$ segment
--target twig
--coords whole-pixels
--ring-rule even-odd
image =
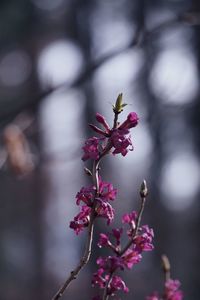
[[[143,212],[145,207],[146,197],[148,193],[146,182],[147,181],[143,180],[140,190],[141,202],[141,204],[136,222],[135,228],[133,231],[133,232],[132,236],[130,240],[122,250],[116,254],[119,257],[123,256],[125,252],[129,249],[133,242],[134,237],[137,236],[138,232],[141,222]],[[115,271],[113,271],[111,275],[110,273],[110,277],[104,289],[102,300],[107,300],[109,299],[109,295],[107,294],[109,286],[111,282],[113,275]]]
[[[93,215],[93,219],[91,218],[88,230],[88,237],[86,245],[84,254],[77,267],[71,272],[69,276],[65,282],[58,291],[52,299],[53,300],[57,300],[62,297],[62,296],[66,289],[73,280],[76,279],[77,276],[81,270],[87,263],[89,260],[91,253],[91,249],[93,236],[94,224],[94,213]]]
[[[142,216],[145,206],[146,199],[147,193],[146,181],[144,180],[141,186],[140,194],[141,198],[141,204],[136,222],[135,228],[133,232],[131,240],[127,243],[127,245],[123,248],[119,254],[119,256],[121,256],[129,249],[133,242],[134,237],[138,234],[138,232],[140,225],[142,217]]]
[[[170,279],[170,269],[171,269],[169,260],[167,256],[166,255],[162,255],[161,258],[162,262],[162,266],[165,278],[165,282],[166,281]]]
[[[77,266],[70,274],[63,285],[60,288],[52,299],[53,300],[57,300],[62,297],[62,296],[66,289],[69,285],[77,276],[81,270],[88,262],[90,258],[91,254],[93,236],[94,228],[94,222],[96,215],[95,216],[96,203],[96,199],[99,195],[99,164],[102,158],[107,154],[108,154],[112,146],[108,140],[107,144],[103,152],[100,154],[98,159],[94,161],[91,175],[93,179],[93,183],[95,187],[95,191],[93,204],[88,228],[88,233],[87,240],[84,253],[78,265]],[[115,114],[114,121],[113,129],[117,126],[118,114]]]
[[[113,274],[114,273],[113,271],[110,275],[110,277],[106,284],[106,286],[105,286],[102,298],[102,300],[108,300],[109,299],[109,295],[107,294],[109,286],[112,280]]]
[[[77,276],[81,270],[88,262],[90,258],[92,245],[94,226],[95,214],[95,209],[96,203],[95,198],[98,196],[99,192],[99,181],[98,168],[101,157],[99,160],[94,161],[92,175],[94,184],[96,188],[94,197],[94,201],[92,209],[90,216],[90,220],[88,228],[87,242],[86,242],[84,254],[76,268],[72,271],[64,283],[57,292],[52,299],[53,300],[57,300],[62,297],[62,296],[66,289],[69,285]]]

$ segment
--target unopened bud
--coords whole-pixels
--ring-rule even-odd
[[[96,114],[96,118],[99,123],[104,124],[105,120],[105,119],[101,114],[97,113]]]
[[[142,198],[144,198],[148,195],[148,191],[147,187],[146,180],[143,180],[143,181],[140,188],[140,194]]]
[[[102,114],[96,113],[96,119],[99,123],[103,125],[107,132],[111,131],[110,130],[110,128],[107,122],[106,123],[106,119],[101,115]]]
[[[161,257],[162,261],[162,266],[164,273],[169,273],[170,271],[170,263],[168,257],[166,255],[162,255]]]
[[[86,175],[91,176],[92,176],[92,173],[88,168],[84,167],[84,172],[85,170]]]

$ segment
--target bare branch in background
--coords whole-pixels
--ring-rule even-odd
[[[118,56],[135,47],[142,47],[145,42],[146,41],[153,38],[153,35],[159,32],[167,29],[173,27],[178,24],[185,24],[191,26],[200,25],[200,15],[196,13],[188,12],[190,13],[184,13],[176,16],[168,20],[163,22],[149,30],[144,30],[142,25],[138,27],[134,35],[130,41],[127,45],[118,49],[111,51],[95,61],[88,65],[77,77],[73,82],[69,84],[67,83],[63,83],[55,87],[49,88],[48,90],[44,91],[38,95],[30,101],[25,101],[27,102],[22,103],[14,109],[3,112],[0,116],[1,120],[9,120],[13,118],[22,111],[31,107],[35,107],[45,98],[51,95],[52,93],[61,91],[65,92],[72,88],[76,88],[80,86],[99,68],[105,63],[110,60]]]

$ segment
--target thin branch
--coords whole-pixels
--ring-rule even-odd
[[[108,290],[108,289],[113,277],[113,273],[114,273],[113,271],[110,275],[110,277],[106,284],[106,286],[105,286],[102,298],[102,300],[108,300],[109,299]]]
[[[162,266],[165,278],[165,282],[169,280],[170,278],[170,272],[171,268],[169,260],[167,256],[166,255],[162,255],[161,258],[162,262]]]
[[[99,192],[99,181],[98,168],[100,160],[99,158],[99,160],[93,162],[93,173],[92,171],[93,182],[96,188],[94,197],[94,201],[92,209],[90,216],[90,220],[88,228],[87,242],[86,242],[84,254],[76,268],[72,271],[64,283],[57,292],[52,299],[53,300],[57,300],[61,298],[66,289],[72,281],[76,279],[79,273],[88,262],[90,258],[91,254],[92,245],[94,228],[95,212],[96,203],[95,198],[98,196]]]
[[[112,148],[112,144],[108,140],[107,144],[104,150],[99,156],[98,160],[94,161],[92,170],[92,174],[93,183],[95,187],[95,191],[93,204],[88,228],[88,232],[87,241],[85,246],[85,250],[83,256],[80,261],[76,268],[72,271],[68,277],[65,282],[60,288],[52,299],[53,300],[57,300],[62,297],[62,296],[66,289],[72,281],[76,278],[79,273],[88,262],[90,258],[91,254],[92,245],[94,228],[94,223],[96,215],[95,213],[96,205],[96,199],[99,195],[99,164],[102,158],[109,153],[110,149]],[[119,114],[115,115],[116,125],[117,123],[118,115]]]
[[[91,252],[92,242],[93,238],[94,222],[94,213],[93,213],[91,218],[88,230],[88,236],[84,254],[79,263],[77,267],[71,272],[69,276],[65,282],[58,291],[52,299],[53,300],[57,300],[62,297],[66,289],[73,280],[76,279],[77,276],[83,267],[86,265],[90,258]]]
[[[119,256],[121,256],[129,249],[133,242],[134,237],[138,234],[138,232],[140,225],[142,217],[143,212],[145,207],[146,198],[144,197],[142,197],[141,202],[141,204],[137,219],[136,220],[136,226],[131,239],[127,244],[121,251],[119,254]]]
[[[148,193],[146,182],[147,181],[143,180],[140,190],[141,201],[141,205],[139,210],[137,219],[136,220],[136,224],[134,230],[133,228],[133,233],[131,238],[130,240],[122,250],[116,254],[118,257],[122,257],[126,251],[130,248],[133,243],[133,239],[137,236],[141,222],[142,217],[143,213],[145,207],[146,197]],[[103,294],[102,300],[107,300],[109,299],[108,290],[110,284],[115,271],[113,271],[110,275],[110,277],[104,289]]]

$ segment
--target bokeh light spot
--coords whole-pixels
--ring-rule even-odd
[[[150,77],[150,82],[152,89],[156,96],[160,97],[163,101],[177,104],[182,104],[190,102],[196,96],[198,89],[198,82],[197,69],[193,55],[189,52],[182,50],[178,48],[162,51],[159,55],[152,70]]]
[[[79,48],[75,44],[70,41],[66,40],[59,40],[53,42],[45,47],[40,54],[38,60],[38,74],[41,82],[44,87],[54,87],[65,82],[70,83],[79,73],[81,69],[83,64],[83,60]]]
[[[161,187],[163,192],[167,197],[167,201],[164,203],[171,209],[176,210],[180,210],[185,209],[191,205],[194,200],[194,198],[197,193],[199,189],[200,177],[200,166],[198,160],[192,152],[185,153],[178,153],[168,160],[167,161],[162,171],[162,185]]]

